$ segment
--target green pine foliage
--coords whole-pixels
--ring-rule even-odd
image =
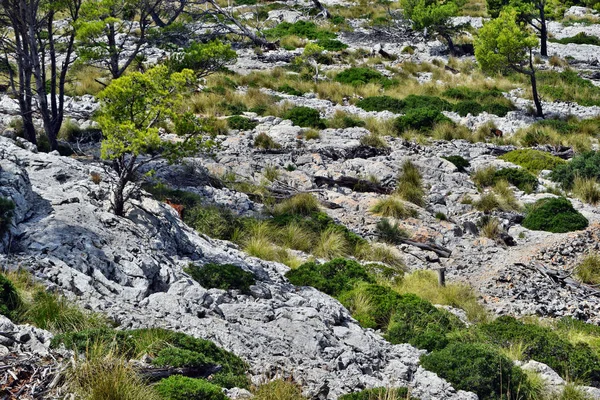
[[[183,270],[202,286],[208,289],[215,288],[226,290],[238,290],[244,293],[249,293],[249,288],[256,283],[256,281],[253,273],[244,270],[237,266],[229,264],[221,264],[209,263],[203,266],[199,266],[194,264],[191,264]]]
[[[585,229],[588,225],[588,220],[580,213],[574,209],[570,201],[560,196],[559,198],[549,198],[538,200],[530,209],[523,221],[522,225],[528,229],[546,231],[554,233],[561,233],[575,231]]]

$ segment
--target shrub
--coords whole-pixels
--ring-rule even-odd
[[[397,223],[391,224],[388,219],[384,218],[377,223],[376,228],[376,235],[379,240],[389,244],[393,244],[397,245],[402,243],[402,239],[406,239],[409,235],[404,229],[400,228]]]
[[[83,310],[69,301],[64,297],[54,293],[50,293],[40,288],[34,293],[32,302],[28,306],[21,317],[25,321],[39,328],[48,330],[54,333],[74,332],[95,328],[99,328],[107,326],[107,321],[98,314],[91,313]]]
[[[402,296],[389,288],[375,284],[363,283],[358,285],[352,290],[342,293],[339,298],[342,304],[351,311],[354,318],[364,327],[378,329],[386,329],[391,318],[396,309],[397,303],[401,300]],[[362,310],[358,306],[361,302],[369,304],[367,308],[363,308],[366,312],[356,312]]]
[[[369,83],[376,83],[380,82],[386,78],[379,72],[375,70],[369,68],[357,67],[352,67],[341,72],[336,75],[335,81],[345,84],[357,85],[361,85]]]
[[[165,347],[159,351],[156,357],[151,361],[154,365],[162,367],[169,366],[180,368],[186,367],[195,368],[204,367],[210,365],[210,360],[202,354],[200,353],[184,349],[172,347]]]
[[[373,97],[367,97],[357,102],[356,105],[364,110],[369,112],[374,111],[380,112],[381,111],[388,111],[396,113],[402,113],[404,110],[405,104],[403,100],[398,99],[388,96],[375,96]]]
[[[282,38],[286,36],[293,35],[305,38],[312,40],[335,39],[335,33],[319,29],[315,23],[301,20],[294,23],[284,22],[280,23],[274,28],[265,30],[264,32],[267,37],[274,38]]]
[[[4,236],[10,224],[12,219],[15,206],[14,202],[9,198],[7,198],[0,196],[0,240]]]
[[[251,130],[255,128],[259,123],[248,118],[237,116],[228,117],[227,121],[228,125],[231,129],[242,130]]]
[[[575,273],[577,278],[583,282],[589,284],[595,285],[600,284],[600,256],[596,253],[591,253],[585,257],[583,261],[575,268]]]
[[[319,111],[309,107],[293,107],[285,113],[282,118],[291,120],[293,124],[302,127],[311,127],[315,128],[324,129],[325,125],[323,121],[320,117]]]
[[[327,121],[328,127],[333,128],[340,128],[342,129],[354,127],[364,127],[367,123],[364,121],[353,117],[353,116],[349,115],[342,111],[337,110],[333,117],[333,118]]]
[[[418,168],[409,159],[403,163],[398,179],[398,185],[395,192],[403,199],[419,206],[424,206],[424,197],[425,193],[422,186],[422,177]]]
[[[431,109],[439,111],[447,111],[452,110],[452,105],[447,101],[438,97],[433,96],[419,95],[414,95],[412,94],[403,99],[405,111],[421,109]]]
[[[452,121],[439,111],[431,108],[421,108],[419,109],[414,109],[407,111],[405,115],[398,117],[395,121],[394,125],[398,133],[401,133],[407,130],[412,129],[422,131],[430,130],[436,123],[445,122],[450,122]]]
[[[543,170],[553,170],[557,166],[565,163],[565,161],[546,152],[530,149],[517,149],[509,152],[499,157],[500,159],[520,166],[530,172],[536,174]]]
[[[254,394],[253,399],[258,400],[305,400],[305,397],[302,396],[302,392],[299,386],[291,382],[279,379],[262,385],[258,388]]]
[[[481,325],[479,330],[490,343],[506,347],[521,341],[525,345],[524,356],[528,359],[533,359],[549,366],[565,378],[591,380],[597,382],[600,375],[600,360],[587,345],[581,343],[574,345],[562,339],[549,328],[531,324],[525,324],[510,316],[503,316],[490,323]]]
[[[540,230],[555,233],[561,233],[585,229],[588,225],[588,220],[581,214],[574,209],[570,201],[561,197],[559,198],[548,198],[538,200],[533,206],[523,221],[522,225],[528,229],[533,230]]]
[[[460,343],[453,343],[442,349],[421,357],[421,364],[424,368],[437,374],[441,377],[448,380],[458,390],[474,391],[482,400],[489,400],[503,398],[509,393],[509,399],[517,399],[522,397],[526,383],[526,378],[519,368],[514,366],[510,360],[489,346],[482,344]]]
[[[285,200],[275,206],[273,210],[273,215],[296,214],[294,215],[310,216],[311,214],[320,210],[319,202],[311,193],[301,193]]]
[[[340,51],[345,49],[349,46],[339,40],[333,39],[321,39],[317,41],[317,44],[325,50],[330,51]]]
[[[202,379],[196,379],[178,375],[174,375],[162,380],[155,386],[155,390],[166,400],[227,400],[220,387]]]
[[[528,172],[524,169],[514,168],[504,168],[495,172],[494,177],[494,182],[501,180],[505,180],[507,181],[521,190],[527,193],[534,192],[538,185],[538,180],[535,176]]]
[[[411,217],[415,217],[419,214],[415,210],[411,208],[407,208],[401,200],[393,196],[391,196],[378,200],[376,204],[370,209],[371,212],[386,217],[390,217],[400,219]]]
[[[286,276],[291,283],[297,286],[311,286],[323,292],[332,296],[337,296],[343,292],[351,290],[355,283],[364,281],[369,282],[374,281],[367,272],[366,269],[355,261],[338,258],[322,264],[317,264],[314,262],[309,262],[302,265],[296,269],[287,272]]]
[[[303,94],[304,93],[300,91],[293,87],[288,84],[284,84],[284,85],[278,87],[277,90],[277,91],[291,95],[298,96],[302,96]]]
[[[496,168],[492,166],[478,169],[472,173],[471,178],[476,185],[480,188],[491,187],[495,182]]]
[[[563,188],[567,189],[571,189],[576,176],[583,178],[593,178],[599,181],[600,177],[600,152],[591,151],[575,156],[569,163],[557,165],[549,177],[554,181],[560,183]]]
[[[461,116],[464,117],[470,114],[476,116],[483,112],[483,106],[477,101],[468,100],[466,101],[462,101],[457,103],[453,106],[453,110]]]
[[[170,69],[177,72],[186,69],[190,69],[196,72],[197,75],[201,77],[220,70],[229,64],[234,63],[237,57],[237,53],[233,50],[229,44],[225,44],[218,40],[215,40],[207,43],[194,42],[182,52],[172,54],[168,64]]]
[[[587,178],[576,177],[573,186],[573,194],[583,201],[590,204],[595,205],[600,201],[600,190],[598,187],[598,183],[595,179],[591,178],[585,179]]]
[[[459,172],[464,172],[466,167],[467,168],[471,166],[470,165],[469,161],[460,156],[456,155],[452,155],[454,156],[449,156],[443,157],[441,158],[445,159],[455,165]]]
[[[17,311],[22,304],[21,299],[16,289],[10,280],[7,279],[4,275],[0,273],[0,315],[3,315],[11,319],[15,319]]]
[[[255,137],[254,142],[254,146],[259,148],[266,149],[277,149],[281,147],[278,143],[277,143],[269,136],[266,133],[262,132]]]
[[[244,270],[237,266],[229,264],[219,264],[209,263],[203,266],[199,266],[191,264],[183,270],[187,273],[202,286],[209,289],[216,288],[226,290],[230,290],[234,289],[239,290],[244,293],[248,293],[250,285],[255,285],[256,281],[253,273]]]
[[[386,141],[381,136],[374,134],[370,133],[370,134],[362,136],[360,139],[360,144],[363,146],[377,148],[384,148],[389,147]]]
[[[185,223],[194,229],[198,232],[214,238],[225,240],[231,240],[236,231],[240,230],[242,223],[240,220],[232,211],[221,206],[212,206],[196,205],[188,208],[184,208],[182,212],[182,217]],[[185,206],[185,198],[183,203]]]
[[[446,334],[453,330],[462,326],[462,323],[455,317],[447,311],[438,309],[429,302],[420,298],[413,294],[403,294],[396,304],[393,316],[387,328],[386,339],[394,344],[405,343],[409,343],[419,348],[423,348],[431,351],[445,347],[448,342],[446,338]]]
[[[337,399],[339,400],[414,400],[414,398],[409,396],[409,392],[407,388],[376,388],[372,389],[366,389],[359,392],[347,394],[342,396]]]
[[[559,43],[564,44],[571,44],[569,43],[578,44],[585,44],[597,46],[600,46],[600,38],[593,35],[589,35],[584,32],[581,32],[571,37],[567,37],[560,39],[550,39],[551,42]]]

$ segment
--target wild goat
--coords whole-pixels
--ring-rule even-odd
[[[503,132],[500,130],[495,128],[491,128],[490,131],[490,133],[496,137],[503,137]]]

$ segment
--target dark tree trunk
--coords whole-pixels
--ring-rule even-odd
[[[533,63],[533,56],[531,48],[530,50],[529,59],[530,69],[527,73],[530,77],[531,84],[532,88],[532,93],[533,99],[536,109],[536,116],[544,119],[544,116],[541,103],[537,89],[537,83],[535,73],[535,69]]]
[[[546,57],[548,56],[547,47],[548,34],[547,30],[545,14],[544,5],[544,1],[540,6],[540,46],[541,46],[540,50],[541,56]]]

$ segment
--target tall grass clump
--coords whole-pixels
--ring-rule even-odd
[[[398,198],[394,196],[390,196],[379,200],[377,202],[370,210],[374,214],[392,218],[401,219],[411,217],[415,218],[418,214],[417,211],[404,205],[403,201]]]
[[[403,163],[398,179],[398,184],[396,190],[396,194],[400,196],[403,199],[421,207],[425,205],[425,201],[424,198],[425,194],[422,181],[422,176],[418,168],[409,159]]]
[[[576,266],[575,270],[575,274],[578,279],[583,282],[587,284],[595,285],[600,284],[600,255],[596,253],[592,253],[587,255],[580,264]]]
[[[573,194],[581,200],[589,204],[596,205],[600,200],[600,189],[598,186],[598,182],[593,178],[584,178],[577,176],[573,183]]]
[[[295,214],[307,216],[314,212],[316,212],[320,209],[318,200],[310,193],[301,193],[283,201],[275,206],[273,210],[273,215],[291,214]]]
[[[307,400],[302,394],[301,388],[296,384],[290,381],[281,379],[278,379],[261,385],[255,390],[253,399],[258,400]]]

